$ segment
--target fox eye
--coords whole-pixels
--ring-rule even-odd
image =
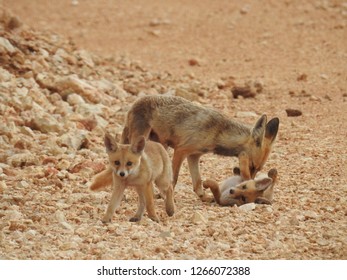
[[[127,166],[132,166],[132,162],[128,161],[127,164]]]
[[[240,196],[240,199],[244,202],[246,202],[246,197],[244,196]]]
[[[119,162],[118,160],[113,163],[118,166],[119,164],[120,166],[120,160]]]
[[[247,188],[247,186],[245,185],[241,187],[243,188],[241,189],[246,190]]]

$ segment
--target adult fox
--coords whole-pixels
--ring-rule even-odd
[[[244,180],[253,178],[266,162],[277,134],[279,126],[279,118],[274,118],[267,122],[267,115],[262,115],[253,127],[231,120],[217,111],[197,104],[180,97],[157,95],[141,97],[134,102],[128,113],[122,135],[122,143],[128,144],[134,142],[139,135],[159,142],[165,146],[169,146],[174,149],[173,160],[173,186],[176,185],[181,165],[184,159],[187,158],[194,190],[198,196],[203,197],[204,193],[199,168],[199,158],[206,153],[214,153],[220,155],[238,157],[241,175]]]
[[[199,168],[199,159],[203,154],[211,152],[219,155],[239,157],[240,161],[241,176],[245,179],[254,178],[256,174],[264,165],[268,157],[279,128],[279,118],[273,118],[268,123],[266,115],[262,115],[253,128],[229,119],[215,110],[204,107],[179,97],[158,95],[141,97],[134,103],[128,113],[122,137],[122,143],[129,143],[141,135],[161,143],[174,149],[173,162],[173,186],[177,183],[180,168],[183,160],[187,158],[195,192],[200,196],[204,195]]]

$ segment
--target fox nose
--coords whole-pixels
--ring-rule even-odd
[[[125,172],[122,171],[118,174],[122,177],[124,177],[125,176]]]

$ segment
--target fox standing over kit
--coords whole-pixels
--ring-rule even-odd
[[[277,134],[279,126],[279,118],[273,118],[268,123],[266,115],[262,115],[253,127],[239,123],[229,119],[217,111],[198,105],[180,97],[155,95],[139,98],[132,106],[128,113],[122,136],[122,143],[133,143],[138,136],[157,141],[166,147],[170,145],[174,150],[172,166],[173,170],[173,185],[176,185],[181,165],[185,158],[187,159],[195,193],[202,198],[204,194],[199,168],[199,160],[202,155],[210,152],[221,155],[239,157],[239,163],[242,178],[246,180],[254,177],[266,162]]]

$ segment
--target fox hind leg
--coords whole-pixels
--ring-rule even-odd
[[[145,195],[145,203],[148,215],[149,218],[156,222],[159,222],[159,219],[157,215],[156,214],[154,205],[153,186],[152,181],[145,186],[144,197]]]
[[[168,216],[173,216],[175,209],[174,198],[173,191],[173,187],[171,183],[170,176],[168,179],[167,176],[163,176],[156,180],[156,182],[155,182],[158,187],[160,191],[160,196],[164,199],[165,203],[166,213],[167,211]],[[171,175],[171,171],[170,169],[170,173]]]
[[[192,180],[194,191],[199,197],[203,199],[205,194],[203,189],[202,186],[202,182],[200,173],[199,162],[201,155],[199,154],[195,154],[193,155],[189,155],[187,159],[188,161],[189,170],[192,178]]]
[[[175,187],[177,183],[180,169],[183,162],[186,157],[186,153],[185,155],[184,151],[180,151],[179,149],[175,149],[174,151],[172,163],[173,175],[173,187]]]

